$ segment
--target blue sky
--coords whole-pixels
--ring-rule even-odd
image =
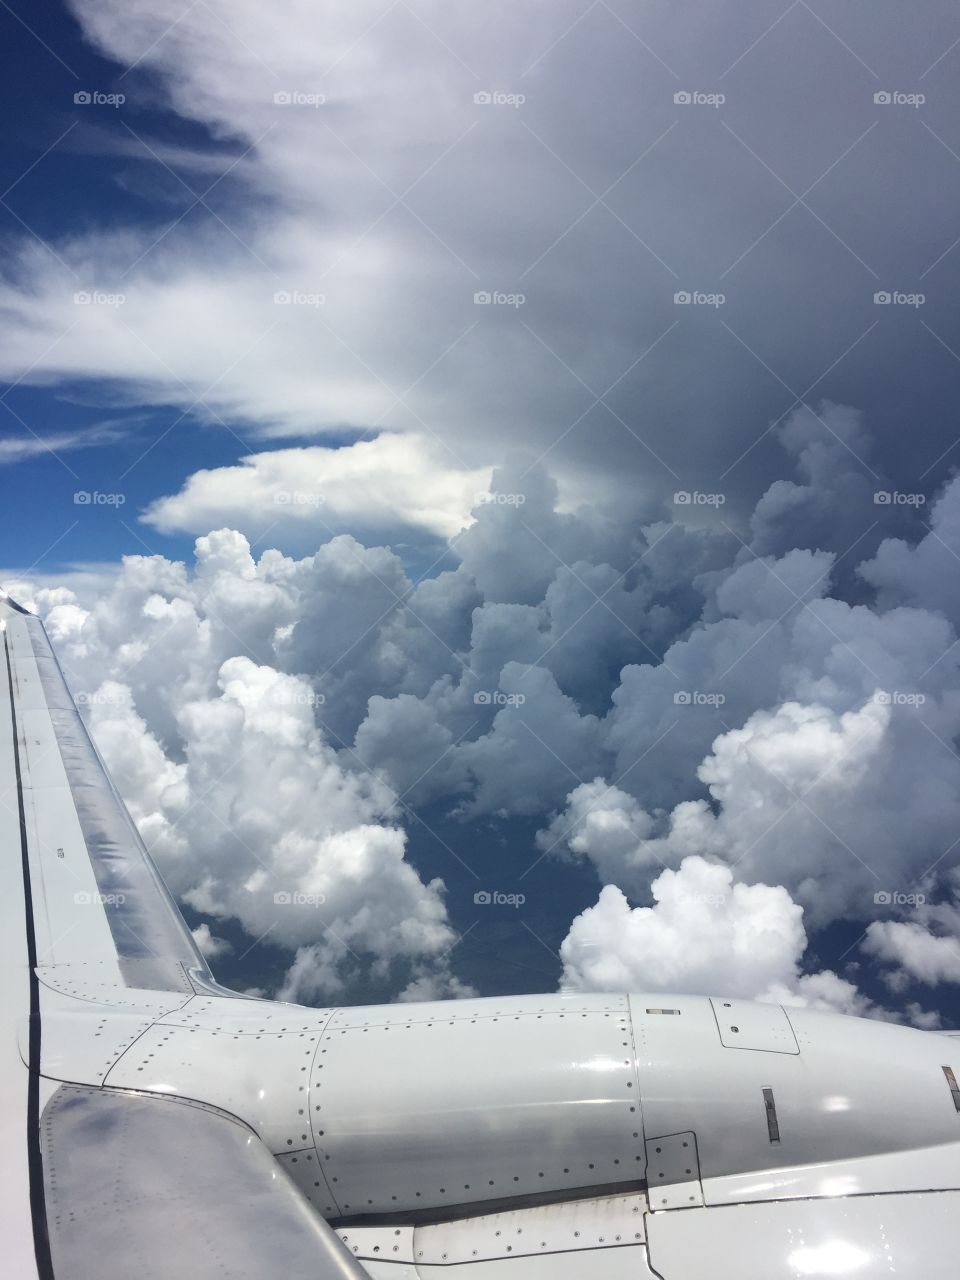
[[[159,539],[137,525],[137,512],[157,493],[176,487],[191,469],[233,461],[249,448],[226,428],[203,431],[175,405],[112,405],[111,388],[66,379],[54,387],[15,386],[5,394],[2,439],[26,442],[95,430],[118,436],[115,442],[74,449],[46,450],[20,463],[5,476],[5,564],[26,569],[39,559],[50,572],[78,562],[110,561],[125,553],[143,553],[146,544],[178,557],[190,551],[191,539]],[[159,216],[175,217],[180,196],[168,189],[167,200],[151,195],[149,165],[111,154],[111,147],[125,142],[113,106],[79,108],[73,95],[95,85],[104,93],[123,93],[123,69],[96,55],[63,5],[42,0],[18,21],[10,11],[2,15],[7,56],[1,91],[6,129],[0,151],[5,206],[0,206],[4,238],[17,240],[30,233],[49,241],[118,222],[155,226]],[[137,109],[139,126],[168,141],[210,147],[205,131],[158,107],[152,111],[144,104]],[[74,505],[77,491],[123,492],[123,509]]]

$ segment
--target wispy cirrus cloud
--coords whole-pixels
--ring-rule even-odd
[[[10,465],[46,455],[93,448],[101,448],[115,444],[129,437],[132,428],[115,423],[111,423],[80,430],[55,432],[41,435],[33,433],[1,436],[0,441],[0,465]]]

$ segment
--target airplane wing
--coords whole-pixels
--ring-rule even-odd
[[[21,843],[27,896],[36,900],[27,941],[38,976],[69,969],[73,977],[160,991],[193,993],[191,976],[204,983],[213,977],[144,847],[136,829],[109,778],[72,699],[40,620],[7,599],[2,605],[6,692],[6,812],[20,830],[8,830],[6,840]]]
[[[5,1272],[17,1280],[430,1280],[789,1280],[816,1278],[955,1280],[960,1243],[960,1039],[891,1024],[720,997],[574,993],[320,1010],[239,997],[217,986],[140,840],[80,720],[39,620],[0,596],[3,657],[0,696],[0,1016],[5,1033],[0,1060],[0,1214]]]
[[[201,991],[224,1000],[109,778],[80,718],[39,619],[0,596],[3,659],[0,704],[0,1013],[5,1033],[0,1069],[0,1186],[4,1273],[15,1280],[132,1277],[357,1277],[365,1274],[278,1167],[259,1136],[243,1120],[217,1107],[169,1096],[102,1087],[111,1065],[163,1014],[183,1010]]]

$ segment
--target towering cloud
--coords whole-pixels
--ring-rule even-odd
[[[216,919],[237,919],[251,938],[298,950],[283,988],[288,997],[319,1001],[342,993],[346,978],[369,971],[384,984],[431,981],[438,992],[448,986],[444,955],[456,940],[447,922],[441,880],[424,883],[404,858],[405,840],[392,794],[369,775],[345,769],[317,730],[314,719],[315,696],[308,683],[237,656],[223,663],[217,675],[218,696],[185,701],[176,711],[179,763],[171,761],[132,706],[129,690],[108,680],[90,698],[91,726],[111,770],[173,890],[190,905]],[[203,925],[202,943],[210,955],[221,949]]]
[[[608,990],[692,993],[719,992],[735,996],[864,1014],[875,1010],[853,985],[830,971],[802,975],[800,965],[807,940],[802,921],[802,910],[782,887],[735,882],[732,870],[691,855],[675,871],[665,870],[649,886],[655,905],[631,909],[623,893],[614,886],[604,887],[597,903],[575,919],[561,948],[564,986],[576,990]]]
[[[255,560],[243,535],[227,529],[199,538],[194,569],[156,557],[129,557],[106,595],[83,602],[70,590],[41,588],[35,595],[103,751],[176,892],[213,922],[231,918],[294,953],[284,991],[321,1000],[362,978],[414,992],[458,990],[442,883],[421,878],[403,855],[412,806],[463,817],[541,818],[540,855],[588,861],[607,889],[572,927],[562,950],[567,982],[588,986],[617,981],[698,989],[728,956],[727,989],[879,1011],[834,972],[803,973],[805,930],[850,917],[871,925],[865,955],[899,966],[894,984],[954,980],[952,918],[903,917],[919,895],[933,902],[950,888],[960,814],[960,761],[950,745],[960,731],[956,633],[940,609],[940,576],[931,574],[932,609],[921,604],[926,578],[915,573],[910,598],[894,597],[890,571],[876,603],[850,603],[834,595],[835,554],[803,548],[760,554],[733,537],[665,522],[617,533],[597,511],[558,514],[549,479],[533,471],[530,504],[481,501],[471,528],[451,545],[459,564],[415,584],[394,552],[340,534],[300,560],[269,550]],[[931,533],[884,544],[860,572],[871,581],[892,554],[921,557],[960,550],[951,518],[960,484],[954,481],[932,507]]]

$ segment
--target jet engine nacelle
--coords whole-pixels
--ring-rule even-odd
[[[889,1024],[742,1001],[695,997],[567,995],[318,1010],[215,997],[194,999],[138,1037],[106,1076],[105,1084],[191,1097],[236,1115],[254,1128],[323,1215],[336,1220],[416,1214],[649,1188],[651,1209],[798,1198],[960,1187],[960,1040]]]

